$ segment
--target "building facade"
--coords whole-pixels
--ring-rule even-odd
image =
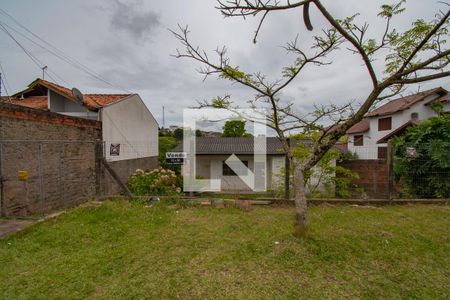
[[[450,112],[449,93],[441,87],[393,100],[369,113],[363,120],[356,124],[347,131],[348,139],[348,148],[349,152],[354,153],[361,159],[387,159],[387,144],[389,139],[395,134],[409,126],[418,124],[421,121],[439,115],[433,108],[433,103],[441,103],[444,112]]]

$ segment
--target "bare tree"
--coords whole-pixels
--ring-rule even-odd
[[[345,133],[352,126],[361,120],[370,109],[379,101],[400,93],[405,86],[449,76],[448,68],[450,51],[446,46],[446,40],[448,36],[449,16],[448,4],[441,4],[447,9],[437,13],[435,19],[429,22],[417,20],[402,34],[391,28],[391,19],[404,11],[403,5],[404,1],[391,5],[382,5],[378,16],[384,20],[385,26],[382,36],[376,39],[368,37],[368,23],[358,24],[357,20],[358,14],[342,19],[336,19],[319,0],[288,1],[232,0],[218,3],[217,7],[225,17],[235,17],[262,16],[254,35],[254,43],[268,14],[292,10],[302,10],[304,22],[308,30],[314,30],[308,12],[314,5],[330,25],[313,38],[313,43],[310,51],[301,50],[296,40],[285,44],[286,51],[296,56],[293,64],[284,68],[280,80],[270,81],[261,73],[247,73],[232,65],[225,47],[215,51],[214,59],[210,58],[207,53],[191,43],[188,37],[189,32],[188,28],[179,26],[179,31],[172,31],[175,36],[184,46],[183,51],[177,50],[176,58],[186,57],[198,61],[202,66],[199,72],[205,76],[216,75],[248,87],[255,92],[255,97],[247,102],[252,107],[269,107],[271,112],[266,115],[269,126],[276,131],[286,153],[293,165],[296,213],[295,223],[297,236],[305,236],[308,228],[305,186],[305,175]],[[367,77],[371,82],[371,89],[359,104],[352,103],[324,105],[316,105],[313,113],[301,114],[295,111],[294,104],[280,101],[280,92],[296,79],[301,78],[301,74],[307,65],[321,66],[331,63],[327,58],[329,54],[339,49],[359,54],[367,72]],[[296,130],[303,132],[313,130],[321,133],[313,141],[309,155],[305,159],[299,160],[294,156],[287,139],[289,133]],[[201,106],[211,106],[232,110],[236,108],[228,95],[201,104]],[[383,78],[375,69],[373,62],[376,55],[386,61]],[[323,127],[324,122],[332,125]]]

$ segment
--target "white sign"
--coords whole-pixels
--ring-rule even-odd
[[[185,152],[166,152],[166,158],[187,158],[187,153]]]

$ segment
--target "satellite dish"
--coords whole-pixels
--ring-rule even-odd
[[[82,105],[83,105],[83,94],[76,88],[72,88],[72,95],[76,101]]]

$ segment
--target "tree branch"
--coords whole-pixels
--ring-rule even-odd
[[[355,38],[353,37],[345,30],[342,27],[331,15],[321,3],[319,0],[314,0],[315,4],[321,12],[322,14],[335,29],[347,40],[356,48],[363,59],[364,62],[371,78],[373,87],[377,87],[378,83],[377,77],[370,60],[367,54],[363,48]]]

